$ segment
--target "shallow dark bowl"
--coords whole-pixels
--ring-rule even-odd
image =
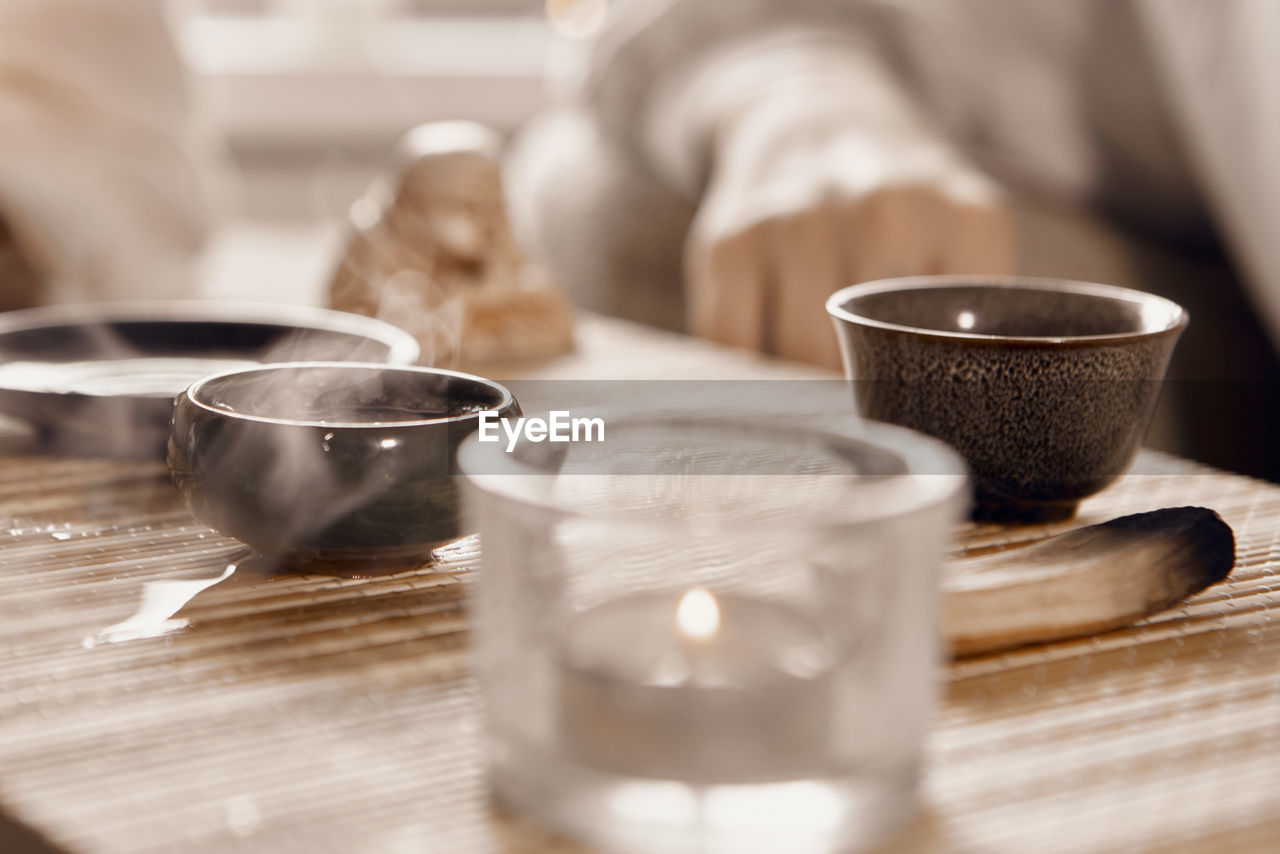
[[[410,334],[374,318],[304,306],[206,301],[157,301],[44,307],[0,315],[0,411],[28,422],[41,434],[44,449],[60,454],[163,459],[175,396],[195,380],[237,364],[321,359],[412,364],[418,357],[418,346]]]
[[[477,427],[481,410],[492,410],[505,417],[520,413],[511,392],[495,383],[475,376],[437,369],[349,363],[290,363],[256,367],[214,375],[197,382],[176,399],[168,462],[181,495],[196,519],[269,555],[333,561],[370,561],[427,556],[433,548],[463,536],[453,469],[456,446]]]
[[[975,518],[1003,521],[1044,521],[1071,517],[1081,499],[1100,491],[1128,468],[1145,433],[1172,350],[1189,318],[1177,304],[1147,293],[1099,284],[1028,278],[919,277],[865,283],[840,290],[828,302],[859,411],[868,418],[901,424],[945,440],[964,455],[975,475]]]

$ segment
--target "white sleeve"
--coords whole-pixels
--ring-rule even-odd
[[[727,115],[764,91],[785,88],[801,110],[807,101],[838,99],[834,113],[853,114],[878,127],[922,126],[914,110],[875,51],[876,36],[896,22],[890,5],[852,0],[834,3],[803,0],[634,0],[622,4],[591,52],[584,87],[584,101],[603,133],[665,183],[687,195],[696,196],[707,178],[712,138]]]
[[[161,0],[0,0],[0,212],[30,264],[45,276],[49,301],[153,297],[185,291],[187,264],[205,229],[203,194],[186,149],[186,106],[181,66],[170,39]]]
[[[1250,286],[1254,300],[1276,341],[1280,342],[1280,111],[1280,4],[1271,0],[1141,0],[1142,18],[1173,109],[1183,133],[1204,194]]]

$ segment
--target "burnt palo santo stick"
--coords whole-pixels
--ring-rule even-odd
[[[944,633],[955,655],[972,655],[1029,644],[1094,634],[1117,628],[1166,609],[1228,576],[1235,562],[1233,531],[1212,509],[1182,506],[1122,517],[1043,540],[1030,546],[995,555],[950,560],[944,586]]]

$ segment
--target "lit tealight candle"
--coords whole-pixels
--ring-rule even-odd
[[[695,587],[678,596],[666,593],[636,593],[594,607],[568,622],[560,662],[560,732],[566,750],[583,765],[614,774],[699,782],[736,783],[793,778],[820,772],[829,750],[832,658],[829,646],[803,615],[783,605],[735,595],[718,595]]]

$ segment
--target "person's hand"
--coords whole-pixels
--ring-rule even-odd
[[[722,129],[716,147],[710,182],[687,241],[685,258],[690,328],[695,334],[729,345],[756,349],[797,360],[838,367],[838,347],[824,308],[827,296],[844,285],[890,276],[955,273],[1003,274],[1014,270],[1016,249],[1011,214],[997,186],[946,146],[923,132],[860,126],[857,120],[836,110],[802,110],[780,98],[756,106]]]

